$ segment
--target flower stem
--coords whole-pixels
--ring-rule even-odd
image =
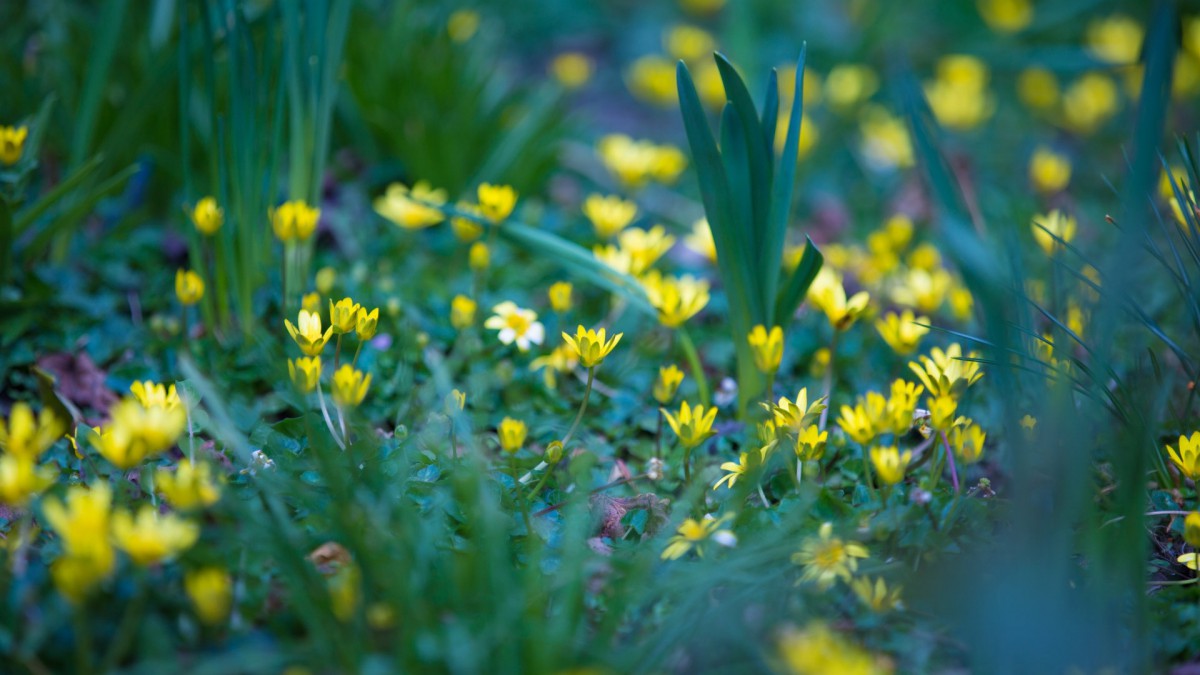
[[[690,484],[691,479],[690,464],[690,459],[692,451],[692,447],[686,447],[684,454],[684,478],[685,486]]]
[[[333,365],[335,372],[338,368],[339,364],[342,341],[342,333],[339,332],[337,335],[337,339],[335,348],[334,361],[334,365]]]
[[[822,390],[825,401],[825,409],[820,413],[818,431],[825,431],[827,423],[828,413],[830,406],[830,402],[829,397],[831,396],[836,360],[836,351],[840,332],[835,329],[830,342],[829,352],[829,362],[824,375]]]
[[[586,410],[592,389],[594,380],[594,373],[595,367],[588,367],[588,376],[584,394],[581,405],[571,426],[562,441],[564,452],[569,441],[577,429]]]
[[[509,456],[510,473],[514,482],[514,495],[519,505],[527,531],[527,536],[533,536],[531,521],[528,504],[526,497],[522,492],[522,482],[518,479],[519,473],[515,452]]]
[[[549,466],[527,497],[527,502],[533,503],[533,501],[543,488],[552,472]]]
[[[959,484],[955,461],[945,432],[938,432],[940,433],[946,459],[950,469],[953,488],[956,495],[959,491]]]
[[[352,363],[352,367],[357,367],[357,361],[361,352],[363,342],[360,338],[356,347],[353,358]]]
[[[317,389],[320,406],[326,425],[335,441],[341,450],[345,451],[345,445],[339,436],[328,412],[320,383],[318,380]]]
[[[689,365],[691,372],[697,383],[697,392],[702,404],[706,407],[711,404],[710,390],[697,350],[686,329],[681,326],[676,331],[679,338],[679,344]]]
[[[144,607],[148,596],[149,586],[145,578],[146,574],[145,570],[137,570],[136,575],[136,588],[134,598],[126,610],[121,620],[115,637],[102,662],[101,671],[107,673],[114,669],[133,642],[144,613]]]

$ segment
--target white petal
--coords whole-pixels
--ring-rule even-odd
[[[535,344],[542,344],[545,335],[544,326],[539,322],[533,322],[526,332],[526,337]]]
[[[503,344],[511,344],[517,337],[515,330],[510,327],[505,327],[499,332],[498,337]]]

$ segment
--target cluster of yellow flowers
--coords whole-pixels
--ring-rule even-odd
[[[652,180],[667,185],[673,184],[687,166],[687,156],[678,148],[668,144],[657,144],[647,140],[636,140],[624,134],[612,134],[602,137],[597,144],[597,152],[602,162],[608,170],[626,189],[639,189]]]
[[[297,324],[285,319],[285,328],[305,356],[288,361],[289,374],[293,383],[300,392],[307,393],[320,389],[322,370],[321,355],[327,343],[336,335],[334,370],[331,381],[332,397],[339,409],[356,407],[363,401],[371,382],[371,376],[356,368],[357,358],[363,343],[373,338],[377,331],[379,308],[368,310],[347,296],[336,303],[329,301],[330,326],[322,331],[322,319],[319,312],[300,309]],[[353,361],[339,366],[342,336],[354,332],[360,341]]]
[[[433,188],[427,181],[419,181],[411,189],[400,183],[393,183],[387,188],[386,192],[374,201],[374,209],[378,214],[401,228],[411,230],[425,229],[445,220],[446,190]],[[484,183],[477,188],[477,203],[461,202],[456,205],[456,213],[452,221],[452,226],[457,237],[466,242],[476,240],[482,233],[481,221],[497,224],[508,218],[514,211],[519,194],[510,186]]]
[[[44,408],[36,417],[28,403],[18,402],[12,406],[7,422],[0,420],[0,494],[0,503],[21,507],[54,483],[58,473],[52,468],[38,463],[39,458],[64,435],[67,426],[48,408]]]

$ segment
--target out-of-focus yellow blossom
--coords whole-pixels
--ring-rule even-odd
[[[944,351],[936,347],[931,350],[930,356],[921,356],[919,362],[909,362],[909,367],[917,376],[928,392],[934,397],[947,395],[958,397],[962,392],[980,379],[982,375],[978,361],[964,360],[961,345],[953,343]],[[966,358],[974,358],[978,355],[971,351]]]
[[[41,505],[45,521],[62,539],[62,556],[51,566],[51,575],[58,590],[72,602],[78,605],[95,586],[110,575],[115,565],[115,553],[109,538],[112,494],[109,484],[103,482],[87,487],[79,485],[68,488],[65,505],[55,498],[46,498]]]
[[[684,400],[677,415],[673,415],[665,409],[659,409],[678,438],[681,444],[686,448],[693,448],[699,445],[715,434],[712,428],[718,409],[714,406],[707,409],[700,403],[690,407]]]
[[[356,407],[363,401],[370,385],[373,376],[355,368],[350,364],[344,364],[332,375],[331,388],[332,400],[340,407]]]
[[[481,236],[484,228],[480,223],[464,215],[459,215],[451,218],[451,228],[456,238],[463,243],[473,242]],[[469,202],[461,201],[455,205],[456,210],[462,213],[479,218],[484,217],[478,206]]]
[[[1193,480],[1200,478],[1200,431],[1196,431],[1189,437],[1181,434],[1178,441],[1178,449],[1170,445],[1166,447],[1171,460],[1184,476]]]
[[[846,435],[859,444],[866,445],[874,439],[877,433],[875,423],[883,421],[887,410],[887,400],[881,395],[876,392],[868,392],[865,397],[860,397],[857,403],[854,407],[846,405],[841,406],[839,417],[836,422]]]
[[[632,259],[630,253],[617,245],[608,244],[603,246],[599,245],[593,247],[593,253],[596,259],[615,272],[622,274],[630,274],[632,267]]]
[[[801,124],[797,147],[797,160],[805,159],[820,139],[819,128],[809,115],[805,113],[801,115]],[[785,146],[788,131],[786,122],[776,125],[775,141],[775,152],[782,153]]]
[[[455,296],[452,300],[451,305],[451,323],[454,328],[462,330],[474,324],[477,305],[475,301],[468,297],[460,294]]]
[[[322,334],[322,322],[319,313],[300,310],[298,317],[298,328],[285,318],[285,327],[302,352],[309,356],[319,356],[323,348],[333,334],[333,327],[328,328]]]
[[[1100,73],[1089,73],[1084,75],[1070,85],[1062,96],[1063,122],[1068,129],[1081,134],[1090,134],[1115,114],[1119,104],[1118,90],[1111,77]]]
[[[25,141],[28,135],[28,128],[22,125],[17,127],[7,126],[0,126],[0,163],[9,166],[16,164],[21,158],[23,154]]]
[[[1048,256],[1053,256],[1062,246],[1058,240],[1068,244],[1073,240],[1077,227],[1075,218],[1056,209],[1048,213],[1036,216],[1031,223],[1031,227],[1035,241]]]
[[[174,514],[160,514],[153,505],[145,504],[137,512],[136,518],[127,511],[116,511],[112,517],[112,534],[115,545],[131,557],[131,561],[140,566],[148,566],[168,560],[190,548],[198,538],[199,526]]]
[[[1200,552],[1185,552],[1177,557],[1177,562],[1184,565],[1188,568],[1194,570],[1200,569]]]
[[[1060,98],[1060,90],[1058,80],[1051,71],[1038,67],[1031,67],[1022,71],[1018,77],[1017,84],[1018,95],[1023,104],[1035,111],[1047,112],[1053,109],[1058,105]]]
[[[664,276],[653,270],[641,280],[650,303],[658,312],[660,323],[668,327],[677,328],[704,308],[710,300],[708,281],[685,275],[677,278]]]
[[[1188,175],[1187,170],[1180,166],[1171,166],[1170,171],[1164,168],[1160,170],[1158,186],[1159,194],[1165,201],[1175,197],[1174,186],[1178,186],[1181,190],[1186,191],[1187,187]]]
[[[947,434],[947,439],[951,446],[956,457],[964,463],[969,464],[977,462],[982,458],[986,434],[978,425],[969,420],[964,420],[962,425],[953,427]]]
[[[1173,196],[1168,201],[1175,219],[1179,226],[1185,229],[1189,227],[1187,218],[1179,199]],[[1185,195],[1185,203],[1189,212],[1193,215],[1193,219],[1200,219],[1200,209],[1198,209],[1194,192],[1188,188]]]
[[[446,218],[443,211],[438,207],[446,203],[446,191],[441,189],[434,189],[427,181],[418,181],[411,190],[401,183],[391,183],[383,195],[376,198],[373,203],[374,210],[382,217],[400,227],[409,230],[424,229],[441,222]]]
[[[1200,512],[1193,511],[1187,515],[1184,525],[1184,536],[1185,542],[1194,547],[1200,547]]]
[[[869,557],[868,549],[857,542],[847,542],[839,537],[833,536],[831,523],[827,522],[820,526],[817,537],[810,537],[802,543],[800,550],[791,556],[792,563],[805,567],[800,582],[816,582],[819,588],[827,589],[838,579],[848,582],[857,570],[858,559]]]
[[[889,675],[894,671],[887,661],[877,659],[861,648],[830,630],[824,623],[812,622],[803,631],[791,627],[783,632],[779,640],[778,647],[783,672],[789,675],[824,675],[832,672],[841,675]]]
[[[1066,322],[1067,328],[1077,336],[1083,336],[1089,317],[1087,312],[1074,300],[1068,300]]]
[[[903,120],[893,115],[881,106],[872,105],[865,108],[859,118],[861,141],[860,150],[869,164],[877,170],[907,168],[914,165],[914,156],[910,136]]]
[[[808,300],[817,308],[824,312],[830,323],[836,330],[841,331],[849,329],[867,308],[869,300],[869,292],[860,291],[847,299],[840,275],[830,269],[822,268],[808,290]]]
[[[528,429],[524,421],[505,416],[498,427],[498,436],[501,448],[504,452],[515,453],[523,447],[527,436]]]
[[[968,130],[978,126],[990,117],[994,109],[993,99],[986,89],[989,77],[988,69],[979,59],[965,55],[950,55],[939,60],[937,80],[925,84],[925,93],[932,110],[939,123],[948,128],[959,130]]]
[[[573,287],[571,283],[563,281],[559,281],[550,286],[547,293],[550,304],[553,311],[560,314],[568,312],[572,306],[572,299]]]
[[[146,408],[133,398],[124,398],[110,409],[111,422],[108,427],[89,435],[89,440],[99,453],[116,466],[124,470],[132,469],[147,457],[160,453],[171,447],[182,433],[186,425],[186,414],[182,407],[166,408],[155,406]]]
[[[879,84],[878,76],[870,66],[859,64],[843,64],[834,67],[826,77],[823,90],[825,100],[837,111],[845,111],[868,99],[877,91]]]
[[[181,400],[174,384],[166,385],[148,380],[143,381],[135,381],[130,387],[130,391],[140,404],[147,408],[155,406],[171,409],[181,405]]]
[[[911,354],[919,346],[920,340],[929,330],[927,325],[930,321],[928,317],[923,316],[915,317],[912,311],[906,309],[899,315],[894,312],[890,312],[881,319],[876,320],[875,326],[879,334],[892,350],[901,355]]]
[[[200,199],[189,213],[190,218],[197,231],[207,236],[213,235],[222,227],[224,220],[224,212],[218,205],[217,200],[209,195]]]
[[[487,269],[490,264],[490,249],[483,241],[476,241],[471,245],[468,255],[468,262],[471,269],[477,271],[482,271]]]
[[[34,461],[66,433],[66,425],[48,406],[35,416],[31,407],[26,402],[18,401],[12,405],[7,422],[0,418],[0,449],[9,455]]]
[[[629,88],[634,95],[640,99],[659,106],[673,105],[677,100],[678,95],[675,80],[676,75],[675,66],[671,60],[659,55],[646,55],[639,58],[630,66],[626,76]]]
[[[702,558],[704,553],[704,542],[711,540],[723,546],[732,546],[736,544],[737,539],[732,531],[721,527],[725,523],[732,519],[732,515],[727,515],[715,520],[711,515],[705,515],[700,521],[690,518],[686,519],[679,527],[676,534],[668,540],[668,545],[661,555],[661,559],[668,560],[675,560],[681,558],[694,548]]]
[[[58,474],[51,466],[38,466],[34,459],[11,454],[2,454],[0,458],[0,503],[19,508],[25,506],[30,499],[54,484]]]
[[[674,364],[670,364],[659,368],[658,376],[653,387],[653,395],[656,401],[663,405],[667,405],[671,402],[684,378],[683,372]]]
[[[495,185],[484,183],[478,187],[477,196],[480,209],[484,216],[493,223],[499,223],[511,215],[517,202],[518,195],[515,189],[507,185]]]
[[[447,22],[447,32],[453,41],[460,44],[468,41],[476,34],[481,22],[480,14],[474,10],[463,9],[452,12]]]
[[[1017,32],[1027,27],[1033,19],[1034,9],[1030,0],[977,0],[976,4],[980,15],[992,30],[1002,33],[1012,33]]]
[[[285,243],[296,240],[302,241],[308,239],[316,229],[320,214],[320,209],[311,207],[304,200],[293,200],[285,202],[269,213],[274,233],[279,240]]]
[[[703,256],[712,263],[716,262],[717,254],[711,229],[706,218],[701,218],[693,223],[691,234],[687,235],[684,240],[685,246]]]
[[[802,461],[814,461],[822,459],[829,432],[820,430],[818,425],[812,423],[797,435],[795,450],[798,458]]]
[[[790,400],[786,397],[780,397],[777,402],[773,404],[766,402],[759,404],[771,414],[775,425],[780,428],[788,428],[797,434],[814,422],[827,407],[826,397],[822,396],[815,399],[810,404],[808,400],[807,388],[800,388],[794,400]]]
[[[935,270],[941,268],[941,255],[937,248],[931,243],[926,242],[918,245],[908,255],[907,262],[910,267],[932,273]]]
[[[639,188],[651,179],[667,184],[674,182],[687,165],[687,158],[679,149],[669,145],[658,145],[646,140],[635,140],[623,134],[611,134],[602,138],[597,145],[598,154],[608,170],[620,180],[627,188]],[[672,89],[674,86],[674,70],[672,66]]]
[[[155,472],[155,487],[175,509],[190,510],[210,506],[220,499],[219,482],[213,477],[211,466],[205,463],[193,464],[188,459],[183,459],[179,463],[175,471],[171,472],[164,468],[158,468]]]
[[[519,308],[516,304],[510,301],[505,301],[493,306],[494,315],[485,320],[484,327],[489,329],[498,330],[498,339],[505,345],[511,344],[515,341],[520,351],[528,351],[531,344],[542,344],[544,337],[544,327],[537,319],[537,315],[533,310]]]
[[[1059,192],[1066,188],[1071,178],[1072,168],[1068,155],[1058,153],[1044,146],[1039,146],[1032,155],[1029,166],[1029,177],[1035,188],[1040,192],[1044,194]]]
[[[884,613],[901,607],[901,587],[895,586],[889,588],[883,578],[876,578],[873,583],[869,577],[860,577],[853,580],[850,585],[857,597],[872,611],[876,613]]]
[[[563,331],[562,336],[565,342],[570,345],[585,368],[594,368],[600,365],[618,344],[624,334],[619,332],[606,340],[606,331],[603,327],[598,331],[579,325],[574,337]]]
[[[683,10],[691,14],[698,15],[710,15],[716,13],[725,6],[727,0],[680,0],[679,3]]]
[[[907,382],[902,379],[895,379],[891,386],[890,396],[887,401],[883,417],[875,421],[872,425],[878,425],[881,432],[889,431],[894,434],[899,435],[907,433],[913,425],[913,418],[919,396],[924,390],[923,386]]]
[[[885,447],[873,447],[870,451],[870,459],[877,476],[886,484],[893,485],[903,480],[908,465],[913,453],[908,449],[901,454],[895,446],[887,446]]]
[[[1097,58],[1115,64],[1126,65],[1136,62],[1141,48],[1144,30],[1135,19],[1124,15],[1115,15],[1110,17],[1091,20],[1087,28],[1086,39],[1089,51]]]
[[[343,334],[355,331],[358,312],[362,307],[351,298],[346,297],[336,303],[329,299],[330,311],[330,327],[334,334]]]
[[[1032,431],[1035,427],[1037,423],[1037,419],[1031,415],[1027,414],[1019,421],[1021,427],[1027,431]]]
[[[948,300],[952,313],[957,320],[965,322],[971,318],[974,302],[973,297],[968,289],[962,286],[955,286],[949,291]]]
[[[178,269],[175,278],[175,287],[177,298],[183,306],[190,306],[196,304],[203,298],[205,287],[203,280],[195,271],[191,270]]]
[[[762,373],[769,374],[774,373],[779,367],[782,360],[783,350],[783,332],[781,327],[775,325],[769,332],[764,325],[757,325],[752,329],[747,338],[753,354],[755,365]]]
[[[325,266],[316,271],[315,278],[315,286],[318,293],[326,296],[330,295],[337,280],[337,270],[333,267],[329,266]]]
[[[787,63],[777,67],[777,75],[778,89],[781,106],[780,119],[787,119],[794,101],[796,68],[794,63]],[[823,84],[820,75],[811,68],[806,68],[803,80],[803,97],[802,102],[805,109],[810,109],[821,102],[823,95]]]
[[[690,62],[698,60],[711,54],[715,47],[715,42],[712,35],[708,31],[696,26],[680,24],[669,27],[663,34],[663,48],[672,59]]]
[[[1197,57],[1190,54],[1180,52],[1176,57],[1173,71],[1172,88],[1172,95],[1177,98],[1190,98],[1200,92],[1200,63]]]
[[[728,99],[725,92],[724,85],[719,69],[714,60],[707,60],[696,65],[693,73],[698,96],[703,104],[715,111],[722,109]]]
[[[315,291],[302,296],[301,301],[301,308],[310,312],[319,312],[321,308],[321,295]]]
[[[1196,58],[1200,58],[1200,16],[1192,16],[1188,17],[1184,17],[1182,23],[1182,45],[1184,49]]]
[[[303,357],[288,361],[289,376],[294,386],[302,393],[310,393],[318,386],[321,374],[321,362],[319,356]]]
[[[620,233],[618,239],[621,249],[629,254],[629,273],[635,276],[640,276],[648,270],[665,254],[671,249],[675,242],[675,238],[667,234],[663,226],[655,225],[647,231],[640,228],[629,228]]]
[[[355,331],[360,340],[369,340],[373,338],[377,331],[379,313],[379,309],[375,308],[368,312],[365,307],[360,307],[356,313],[355,322]]]
[[[720,488],[723,484],[727,484],[731,489],[735,486],[737,481],[756,465],[755,460],[761,461],[766,454],[767,448],[763,448],[761,451],[748,453],[744,452],[739,454],[739,460],[736,462],[725,462],[720,465],[720,470],[729,472],[717,481],[713,486],[714,491]]]
[[[951,394],[941,394],[929,400],[930,422],[935,430],[948,431],[955,425],[958,402]]]
[[[888,218],[884,225],[883,230],[895,251],[902,251],[911,242],[914,229],[914,225],[910,217],[904,214],[894,214]]]
[[[203,623],[213,626],[223,623],[228,616],[232,605],[232,579],[226,570],[215,567],[208,567],[189,571],[184,575],[184,587],[197,615]]]
[[[336,619],[344,623],[350,621],[360,604],[361,600],[361,572],[357,564],[351,561],[338,567],[327,579],[331,610]]]
[[[557,388],[557,374],[571,372],[579,362],[577,352],[569,344],[562,344],[552,350],[549,354],[533,359],[529,367],[531,371],[543,370],[543,380],[547,388],[552,390]]]
[[[953,283],[953,279],[945,269],[939,267],[930,272],[919,268],[911,268],[899,283],[891,289],[891,299],[899,305],[913,307],[922,312],[931,313],[936,312],[942,305],[949,290]]]
[[[597,236],[602,239],[609,239],[615,236],[628,226],[637,215],[638,207],[634,202],[625,200],[617,195],[604,196],[597,194],[592,194],[587,197],[582,207],[582,212],[592,224]]]
[[[587,56],[578,52],[568,52],[557,55],[551,62],[549,68],[551,74],[565,89],[576,89],[587,83],[591,76],[592,70],[592,62]]]

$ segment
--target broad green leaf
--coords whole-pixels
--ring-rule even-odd
[[[801,259],[782,290],[775,307],[775,320],[777,325],[789,322],[792,316],[803,300],[807,291],[823,264],[823,256],[811,239],[806,236],[806,244]]]
[[[103,155],[97,155],[92,157],[30,207],[18,215],[15,220],[14,235],[19,237],[44,214],[66,196],[80,187],[103,162]]]
[[[803,80],[806,58],[806,44],[803,44],[797,61],[793,99],[784,148],[773,176],[770,194],[770,201],[762,259],[777,264],[781,260],[791,208],[792,196],[796,173],[799,137],[802,120],[803,94]],[[764,285],[764,297],[768,303],[775,299],[778,282],[778,274],[765,274]],[[776,323],[783,318],[777,315],[769,318],[769,323]]]

